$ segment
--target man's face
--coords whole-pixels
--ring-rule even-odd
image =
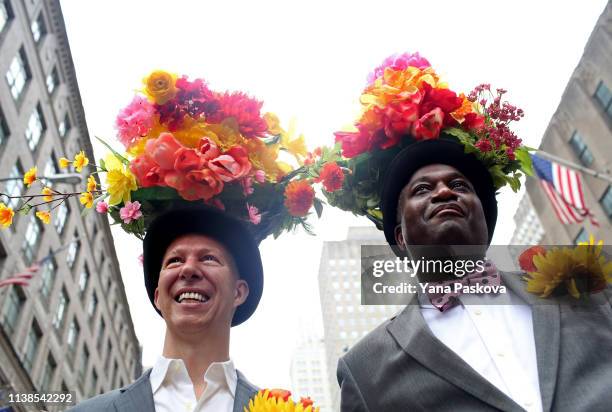
[[[488,233],[482,205],[471,183],[465,176],[452,166],[440,164],[435,164],[422,167],[417,171],[403,189],[398,199],[398,215],[399,223],[395,230],[396,243],[405,251],[409,245],[486,245],[488,241]]]
[[[249,292],[247,281],[240,279],[232,256],[222,244],[209,237],[197,234],[188,234],[175,239],[166,250],[162,262],[158,285],[155,291],[155,306],[160,310],[169,330],[181,333],[200,332],[209,328],[230,327],[235,309],[246,300]]]

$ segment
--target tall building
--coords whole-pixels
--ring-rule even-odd
[[[538,245],[544,236],[544,229],[527,193],[526,192],[521,200],[514,216],[515,225],[515,230],[509,244],[512,245]]]
[[[326,353],[323,339],[319,338],[309,337],[299,344],[293,355],[290,369],[292,385],[292,394],[295,400],[308,396],[312,398],[316,405],[320,407],[320,412],[332,412],[330,389],[328,377]]]
[[[339,410],[339,390],[336,376],[337,360],[356,342],[377,326],[397,313],[403,307],[394,305],[361,305],[361,246],[386,244],[383,234],[373,227],[350,227],[346,241],[326,241],[323,245],[319,271],[319,283],[329,384],[332,402],[332,410]]]
[[[11,228],[0,230],[0,279],[6,278],[55,251],[62,249],[46,261],[27,287],[9,286],[0,289],[0,391],[75,391],[78,400],[127,384],[141,373],[141,349],[135,334],[107,218],[97,213],[81,214],[82,207],[75,197],[54,202],[51,224],[44,225],[30,213],[25,215],[16,214]],[[82,149],[93,160],[93,154],[59,0],[0,0],[0,181],[1,201],[19,209],[19,201],[5,197],[41,191],[39,187],[26,188],[20,178],[30,167],[37,166],[39,176],[59,175],[58,158],[71,156]],[[63,192],[81,191],[85,185],[55,181],[46,182]],[[83,182],[93,170],[85,168],[80,176]]]
[[[612,164],[612,69],[612,4],[608,3],[599,19],[585,47],[584,52],[565,89],[561,101],[546,130],[539,149],[611,176]],[[584,200],[600,223],[599,228],[586,221],[582,224],[562,225],[556,216],[555,212],[536,179],[527,179],[527,190],[544,229],[542,244],[571,244],[588,239],[588,235],[592,234],[606,244],[612,244],[612,184],[607,181],[582,173]]]

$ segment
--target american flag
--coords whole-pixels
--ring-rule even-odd
[[[540,183],[551,203],[554,211],[559,220],[564,224],[577,223],[581,223],[588,217],[593,225],[600,226],[592,213],[586,206],[584,200],[581,177],[577,172],[559,164],[530,153],[536,174],[540,180]]]

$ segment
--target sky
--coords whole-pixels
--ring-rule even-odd
[[[113,126],[118,111],[130,102],[143,77],[156,68],[206,79],[213,90],[242,90],[264,101],[264,111],[276,112],[285,127],[294,116],[299,130],[305,134],[310,149],[333,142],[333,133],[352,123],[359,110],[358,100],[368,73],[389,54],[420,51],[455,92],[468,92],[480,82],[508,89],[507,99],[525,110],[526,115],[514,129],[527,145],[537,147],[598,18],[606,6],[607,0],[559,1],[359,1],[206,1],[112,0],[100,1],[60,0],[66,25],[90,137],[99,136],[119,147]],[[265,273],[265,288],[259,308],[250,320],[232,330],[230,357],[249,380],[261,387],[290,387],[290,356],[301,338],[323,333],[317,281],[322,241],[346,239],[348,226],[369,226],[369,221],[326,207],[321,219],[311,217],[316,237],[302,233],[286,234],[276,240],[266,239],[260,246]],[[165,325],[147,300],[141,268],[137,258],[142,250],[140,242],[113,226],[115,244],[136,333],[143,348],[143,365],[151,367],[162,350]],[[498,197],[499,213],[493,244],[507,244],[514,229],[513,216],[522,194],[504,188]],[[106,150],[94,143],[96,158],[102,157]]]

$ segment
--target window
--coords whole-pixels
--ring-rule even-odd
[[[78,234],[75,230],[74,234],[74,238],[70,244],[68,250],[66,259],[67,267],[72,268],[76,259],[80,246],[80,242],[77,238]]]
[[[580,231],[574,240],[574,244],[578,245],[579,243],[583,242],[587,242],[589,241],[589,237],[587,231],[583,228],[582,227]]]
[[[99,351],[102,347],[102,344],[104,336],[105,330],[105,322],[103,318],[101,318],[100,322],[101,322],[99,330],[97,342],[97,347]]]
[[[93,291],[92,296],[87,309],[88,316],[90,320],[92,320],[95,314],[97,308],[98,302],[97,294]]]
[[[601,205],[608,217],[608,218],[612,219],[612,185],[609,185],[604,194],[600,200]]]
[[[3,113],[1,109],[0,112],[0,145],[2,145],[8,138],[10,134],[10,130],[7,123]]]
[[[54,218],[53,223],[58,233],[58,234],[62,234],[68,216],[70,211],[69,206],[66,200],[65,200],[57,207],[57,211]]]
[[[76,319],[77,318],[73,318],[72,323],[71,321],[67,337],[68,348],[71,353],[74,353],[76,349],[76,344],[78,340],[80,331],[80,328]]]
[[[50,351],[49,353],[42,374],[40,388],[43,391],[48,391],[52,389],[51,386],[53,379],[57,366],[56,362]]]
[[[46,129],[46,126],[40,104],[37,105],[30,116],[25,132],[25,136],[28,143],[28,146],[31,151],[35,150],[43,134]]]
[[[33,319],[31,328],[29,329],[23,360],[24,367],[30,372],[37,353],[41,338],[42,338],[42,333],[35,318]]]
[[[98,382],[98,375],[94,367],[92,370],[92,378],[90,386],[89,394],[90,396],[94,396],[97,393],[96,390]]]
[[[593,162],[593,156],[591,152],[586,144],[583,139],[577,131],[575,131],[572,136],[569,142],[573,150],[576,155],[580,160],[583,165],[588,166]]]
[[[61,137],[65,137],[71,128],[71,124],[70,119],[68,113],[66,113],[63,120],[59,123],[58,128],[58,132],[60,136]]]
[[[118,369],[118,364],[116,360],[115,359],[112,371],[111,378],[110,382],[112,387],[114,387],[114,384]]]
[[[44,20],[44,18],[42,13],[43,12],[39,13],[38,18],[32,22],[31,26],[31,30],[33,38],[35,42],[36,43],[40,43],[39,42],[46,33],[46,26]]]
[[[0,33],[3,32],[3,31],[7,24],[13,17],[12,11],[10,7],[10,4],[8,0],[0,0]]]
[[[57,330],[61,329],[64,323],[65,317],[70,300],[66,291],[63,287],[62,290],[57,307],[56,313],[53,322],[53,324]]]
[[[57,167],[57,163],[55,154],[51,153],[50,157],[45,166],[43,173],[41,177],[48,177],[53,176],[59,174],[59,171]],[[46,179],[41,179],[44,185],[49,187],[53,187],[54,183],[50,180]]]
[[[36,215],[30,214],[30,221],[26,230],[25,237],[22,246],[22,251],[24,259],[27,265],[31,265],[35,259],[37,254],[41,239],[42,226],[39,221],[35,216]]]
[[[58,73],[56,67],[53,67],[53,68],[46,78],[46,84],[48,92],[51,96],[59,84],[59,82],[60,82]]]
[[[43,265],[41,276],[42,280],[41,293],[47,300],[53,288],[54,282],[56,277],[57,267],[55,260],[52,258],[48,258]]]
[[[612,118],[612,92],[601,80],[595,93],[595,97],[606,113],[608,117]]]
[[[7,195],[12,196],[20,196],[23,194],[25,186],[24,187],[23,178],[24,173],[20,162],[18,160],[11,170],[9,175],[9,179],[6,183],[6,191]],[[8,206],[14,209],[16,209],[19,203],[19,199],[13,198],[8,200]]]
[[[19,100],[26,85],[31,76],[24,49],[22,46],[12,61],[6,74],[6,77],[14,102]]]
[[[9,335],[12,335],[15,329],[20,313],[21,313],[26,300],[25,294],[21,288],[14,286],[11,291],[7,298],[3,319],[2,321],[4,328]]]
[[[89,351],[85,343],[83,345],[83,352],[80,358],[79,374],[82,382],[84,383],[86,379],[86,372],[89,361],[89,355],[90,357]]]
[[[79,292],[82,297],[87,287],[88,282],[90,277],[89,268],[88,270],[87,264],[85,264],[81,272],[79,279]]]

